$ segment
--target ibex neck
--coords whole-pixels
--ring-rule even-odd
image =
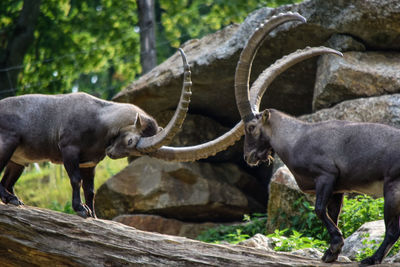
[[[304,130],[305,123],[295,118],[289,116],[281,112],[272,109],[271,114],[270,122],[271,136],[270,142],[274,150],[285,163],[287,161],[288,155],[293,148],[297,141],[299,136],[301,136],[300,132]]]

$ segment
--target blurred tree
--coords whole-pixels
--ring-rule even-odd
[[[32,44],[34,40],[34,30],[39,13],[40,5],[40,0],[26,0],[23,2],[13,2],[9,6],[3,1],[0,5],[1,10],[5,11],[0,21],[0,48],[0,69],[4,69],[0,73],[0,98],[15,95],[18,77],[21,70],[25,55],[28,49]],[[22,4],[22,9],[18,16],[14,11],[15,9],[19,8]],[[6,23],[9,21],[15,21],[15,24]],[[8,27],[3,27],[5,23]]]
[[[18,94],[34,93],[61,93],[73,90],[85,90],[109,99],[122,85],[134,79],[140,71],[139,33],[132,27],[137,24],[136,0],[123,0],[119,1],[105,0],[47,0],[41,2],[40,11],[35,29],[33,42],[25,56],[23,65],[18,68],[24,70],[18,77]],[[21,11],[22,1],[18,0],[2,0],[0,6],[0,36],[9,36],[11,31],[15,27],[18,15]],[[0,47],[2,52],[6,46],[7,41],[2,40]],[[0,72],[10,76],[10,71],[2,67]],[[17,87],[17,81],[12,86]]]
[[[157,65],[157,59],[155,47],[156,46],[155,29],[155,25],[154,0],[137,0],[140,34],[140,60],[142,68],[142,74],[145,74]]]
[[[275,7],[286,4],[298,3],[304,0],[238,0],[234,1],[222,0],[177,0],[173,1],[165,0],[159,0],[162,14],[161,19],[165,32],[166,37],[171,43],[172,47],[179,47],[180,44],[192,38],[198,38],[210,33],[215,32],[223,27],[233,23],[241,23],[249,13],[259,8],[266,7]]]

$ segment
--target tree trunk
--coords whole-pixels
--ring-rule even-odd
[[[40,0],[25,0],[21,11],[13,32],[7,42],[7,46],[0,58],[0,99],[8,96],[15,95],[18,79],[18,75],[23,68],[23,63],[24,57],[28,49],[34,40],[34,30],[40,11]]]
[[[135,266],[139,265],[170,266],[332,266],[321,263],[320,261],[292,255],[288,253],[268,252],[261,250],[242,246],[220,245],[209,244],[185,238],[141,231],[131,227],[112,221],[96,219],[83,219],[77,216],[26,206],[16,207],[16,206],[0,204],[0,266]]]
[[[142,74],[147,73],[157,65],[157,61],[155,45],[156,44],[155,33],[155,23],[154,4],[154,0],[137,0],[139,19],[140,34],[141,52],[140,58],[142,69]]]

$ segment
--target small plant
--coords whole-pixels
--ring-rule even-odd
[[[266,228],[266,214],[255,213],[251,216],[247,215],[244,215],[244,219],[245,223],[238,225],[226,226],[222,225],[218,227],[209,229],[201,233],[197,238],[199,240],[204,242],[215,243],[227,242],[232,243],[237,243],[249,238],[253,236],[258,233],[265,234]]]
[[[383,212],[384,200],[383,198],[373,199],[372,197],[365,195],[358,195],[353,198],[344,197],[344,203],[343,208],[340,216],[339,223],[339,227],[342,231],[345,237],[349,236],[353,233],[366,222],[378,220],[383,219]]]
[[[52,201],[49,207],[50,209],[61,212],[71,214],[75,214],[75,213],[72,207],[71,201],[66,201],[64,205],[62,205],[56,201]]]
[[[352,198],[345,196],[343,202],[343,207],[339,219],[339,226],[345,238],[349,236],[365,223],[371,221],[383,219],[383,208],[384,202],[383,198],[373,199],[372,197],[365,195],[358,195]],[[297,201],[293,203],[294,207],[299,211],[299,215],[294,216],[290,216],[286,214],[281,214],[278,216],[286,216],[290,224],[286,227],[291,231],[296,231],[300,232],[304,235],[322,240],[328,241],[330,237],[326,229],[316,215],[314,208],[304,197],[300,197]]]
[[[278,251],[288,251],[312,247],[324,251],[327,247],[327,243],[329,240],[329,235],[326,229],[316,215],[313,206],[303,198],[300,198],[293,204],[300,214],[292,217],[281,213],[280,216],[287,216],[290,226],[285,229],[277,230],[272,234],[268,235],[276,240],[275,244]],[[369,221],[378,220],[383,218],[383,198],[375,199],[364,195],[360,195],[353,198],[344,197],[344,205],[339,220],[339,228],[341,228],[345,237],[349,236],[363,224]],[[251,237],[258,233],[266,234],[266,223],[267,219],[266,214],[253,214],[252,216],[246,215],[244,217],[245,224],[232,226],[221,226],[207,230],[200,234],[197,239],[205,242],[218,243],[223,241],[231,243],[241,242],[244,238]],[[365,258],[374,252],[375,248],[367,248],[360,253],[360,258]],[[392,251],[399,251],[399,245],[396,245]]]
[[[266,236],[273,238],[274,242],[274,250],[279,251],[290,251],[308,248],[315,248],[321,251],[326,250],[327,246],[327,242],[317,239],[310,237],[305,236],[301,233],[294,230],[285,229],[283,230],[277,230],[272,234]]]
[[[368,233],[365,234],[361,236],[366,238],[362,242],[363,246],[361,250],[355,257],[356,260],[359,261],[368,257],[372,256],[376,250],[377,250],[381,243],[376,240],[368,240],[367,237],[369,237]],[[392,256],[397,254],[400,250],[400,246],[399,242],[396,242],[389,253],[388,256]],[[384,238],[384,233],[381,237],[381,240],[385,239]]]
[[[328,241],[329,239],[329,235],[326,229],[319,218],[316,215],[314,206],[310,202],[306,201],[304,197],[300,197],[294,204],[294,205],[299,212],[300,216],[294,216],[290,218],[291,223],[291,227],[289,228],[292,232],[297,231],[301,232],[304,236],[316,238],[316,239]]]
[[[237,227],[236,232],[225,235],[225,239],[224,241],[234,244],[238,243],[247,239],[251,237],[247,234],[243,234],[242,231],[242,229],[238,228]]]

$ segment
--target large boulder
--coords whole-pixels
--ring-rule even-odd
[[[350,99],[396,93],[400,93],[400,53],[388,52],[346,52],[343,58],[335,56],[326,55],[321,58],[318,65],[317,77],[315,87],[313,105],[314,110],[330,107],[335,104]]]
[[[364,250],[364,249],[369,248],[376,250],[382,241],[385,233],[385,226],[383,220],[368,222],[364,224],[355,232],[350,236],[346,238],[341,254],[347,257],[352,260],[356,260],[356,256]]]
[[[255,79],[262,70],[279,58],[297,49],[309,46],[318,46],[326,43],[333,34],[346,34],[355,38],[369,50],[395,50],[400,48],[400,3],[395,0],[350,0],[346,1],[326,0],[305,1],[301,4],[284,6],[277,8],[262,8],[250,14],[240,26],[236,25],[229,26],[211,35],[206,36],[199,40],[192,40],[183,45],[192,69],[193,94],[189,112],[200,113],[213,118],[220,122],[232,125],[238,121],[239,117],[235,103],[233,90],[235,69],[239,55],[249,37],[261,22],[281,12],[292,11],[298,12],[308,19],[308,24],[287,23],[281,26],[270,35],[260,49],[255,59],[251,80]],[[183,71],[181,59],[175,54],[150,72],[131,84],[114,98],[115,101],[130,102],[138,105],[153,115],[168,110],[174,109],[178,102]],[[312,107],[313,92],[318,60],[314,58],[298,64],[280,76],[270,87],[263,102],[263,107],[273,107],[287,112],[293,115],[311,113]]]
[[[244,213],[265,212],[265,197],[267,193],[267,188],[257,183],[256,179],[241,170],[235,165],[230,163],[218,164],[213,165],[209,163],[185,163],[167,162],[146,157],[141,157],[133,162],[122,171],[110,179],[98,189],[96,196],[96,212],[99,217],[111,219],[118,215],[135,213],[150,214],[155,214],[186,221],[230,221],[241,220]]]
[[[387,95],[375,97],[363,98],[345,101],[330,108],[320,110],[312,114],[301,116],[300,119],[310,122],[317,122],[334,119],[345,120],[356,122],[367,122],[380,123],[400,128],[400,94],[394,94],[392,95]]]

